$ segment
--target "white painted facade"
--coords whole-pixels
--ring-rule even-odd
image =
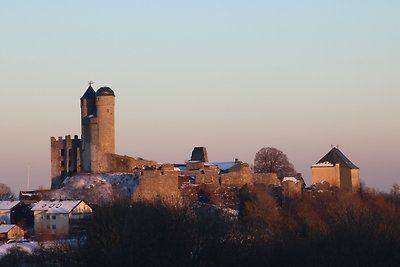
[[[71,222],[76,221],[90,219],[93,212],[92,208],[83,200],[59,200],[55,201],[41,201],[36,204],[32,209],[34,213],[34,230],[36,234],[65,235],[69,234],[71,230]]]

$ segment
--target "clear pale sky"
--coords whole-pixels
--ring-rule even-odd
[[[182,162],[189,158],[193,146],[206,146],[211,161],[226,161],[238,158],[252,164],[256,151],[265,146],[272,146],[284,151],[300,173],[310,182],[310,167],[329,151],[331,144],[336,145],[361,169],[361,178],[367,186],[388,191],[393,183],[400,183],[400,106],[400,29],[400,1],[345,0],[317,1],[207,1],[3,1],[0,6],[0,59],[1,95],[0,182],[9,185],[15,193],[27,188],[28,169],[30,165],[30,190],[41,186],[50,187],[50,137],[80,134],[80,112],[79,99],[87,88],[87,81],[95,80],[94,87],[109,86],[116,92],[116,140],[117,153],[165,162]]]

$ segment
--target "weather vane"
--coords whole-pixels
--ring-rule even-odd
[[[90,86],[95,83],[93,80],[89,80],[91,81],[88,81],[89,86]]]

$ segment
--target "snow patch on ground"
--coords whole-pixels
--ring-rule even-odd
[[[18,249],[22,251],[27,253],[32,254],[35,249],[39,248],[39,244],[38,243],[34,241],[29,241],[31,242],[24,242],[16,243],[4,244],[0,246],[0,260],[6,255],[13,249]]]
[[[68,178],[64,182],[64,186],[60,189],[56,190],[51,194],[50,198],[57,199],[83,199],[88,203],[100,205],[112,203],[112,202],[125,199],[130,199],[139,184],[139,179],[137,175],[130,173],[113,173],[97,174],[81,173]]]

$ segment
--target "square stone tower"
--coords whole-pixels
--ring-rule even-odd
[[[332,186],[334,186],[345,192],[351,192],[355,193],[359,191],[360,185],[359,172],[359,168],[350,161],[337,147],[333,147],[328,153],[315,164],[311,166],[311,175],[312,183],[315,184],[315,183],[328,182]]]

